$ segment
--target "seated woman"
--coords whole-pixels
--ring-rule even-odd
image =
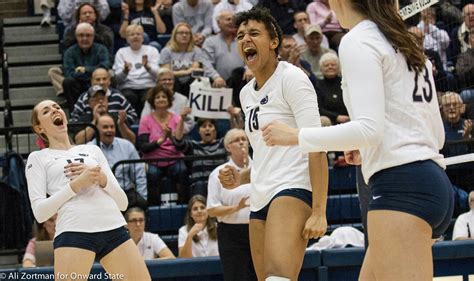
[[[129,24],[135,24],[143,26],[145,35],[145,44],[150,45],[160,50],[162,46],[157,41],[158,33],[162,34],[166,32],[166,27],[159,13],[159,9],[162,1],[156,1],[156,5],[152,6],[151,0],[129,0],[122,3],[122,22],[119,33],[121,37],[125,39],[127,37],[126,30]]]
[[[158,69],[159,53],[156,49],[150,46],[143,45],[144,39],[144,31],[142,26],[133,23],[126,28],[127,40],[129,46],[119,49],[115,57],[115,61],[113,67],[117,84],[122,93],[132,105],[139,116],[142,110],[146,93],[151,88],[155,86],[157,73]]]
[[[334,124],[344,123],[350,121],[347,110],[344,104],[341,85],[340,66],[338,56],[332,53],[326,53],[321,58],[319,62],[321,71],[323,75],[323,79],[318,79],[316,85],[316,92],[318,95],[318,102],[322,125],[327,126]]]
[[[158,257],[160,259],[175,259],[175,256],[159,236],[156,234],[148,232],[145,232],[145,227],[146,219],[144,210],[138,207],[132,207],[126,211],[125,218],[127,222],[127,226],[129,233],[131,237],[135,243],[142,257],[146,260],[154,259]]]
[[[56,222],[57,215],[56,214],[43,223],[35,223],[35,237],[29,240],[28,244],[26,248],[25,253],[23,258],[22,267],[36,267],[36,241],[49,241],[54,239]]]
[[[199,141],[187,139],[184,138],[184,121],[191,112],[191,108],[186,107],[181,110],[181,118],[179,123],[173,136],[173,142],[176,146],[177,149],[187,155],[203,156],[216,155],[226,155],[223,138],[217,139],[216,122],[212,119],[208,119],[200,118],[197,122],[197,127],[201,140]],[[226,158],[224,156],[223,158],[211,160],[194,160],[191,164],[190,181],[191,195],[199,194],[200,195],[207,196],[207,190],[208,178],[211,172],[218,166],[226,162]],[[242,128],[243,126],[239,111],[232,107],[232,108],[228,110],[231,115],[231,128]]]
[[[171,139],[172,134],[176,131],[177,126],[181,123],[181,119],[179,115],[173,113],[168,109],[172,106],[173,100],[173,94],[169,88],[160,85],[149,90],[147,97],[147,101],[151,104],[154,110],[150,114],[143,117],[140,121],[138,133],[138,143],[139,148],[143,154],[143,158],[157,158],[180,157],[184,155],[177,150]],[[156,186],[165,175],[174,180],[177,184],[177,189],[181,196],[180,201],[185,200],[186,195],[183,195],[183,191],[187,184],[188,175],[184,161],[155,162],[149,163],[147,175],[148,189],[148,205],[155,205],[161,201],[158,200],[159,188]]]
[[[185,225],[179,229],[178,245],[180,258],[202,257],[209,256],[219,256],[217,240],[217,226],[214,220],[208,216],[206,208],[206,197],[199,195],[195,195],[189,200],[187,211],[185,218]]]
[[[194,46],[192,30],[191,26],[186,23],[178,23],[173,30],[171,37],[165,48],[162,50],[159,63],[161,67],[166,67],[172,70],[176,78],[175,83],[175,90],[187,97],[189,96],[189,87],[193,80],[192,73],[194,71],[204,71],[201,67],[202,61],[202,52],[200,48]]]

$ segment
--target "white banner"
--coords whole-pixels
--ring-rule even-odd
[[[439,0],[418,0],[413,3],[404,7],[405,8],[400,9],[399,13],[403,20],[405,20],[409,18],[423,10],[439,2]]]
[[[191,83],[189,98],[190,106],[192,109],[192,114],[197,117],[205,118],[218,119],[230,119],[230,115],[228,114],[227,109],[232,103],[232,89],[228,88],[212,88],[208,86],[205,86],[201,83]]]

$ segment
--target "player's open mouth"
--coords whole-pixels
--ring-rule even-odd
[[[257,50],[255,48],[251,47],[247,47],[245,48],[244,49],[244,54],[247,61],[247,62],[251,62],[255,60],[257,56]]]
[[[59,116],[55,116],[53,120],[53,124],[57,126],[61,126],[64,125],[64,121],[62,117],[63,116],[57,115]]]

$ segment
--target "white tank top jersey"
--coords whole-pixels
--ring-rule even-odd
[[[256,79],[252,79],[240,92],[240,97],[242,108],[245,114],[245,130],[254,152],[251,173],[251,182],[250,211],[257,211],[263,208],[280,191],[291,188],[300,188],[312,191],[309,175],[307,153],[301,151],[298,146],[287,147],[283,146],[267,146],[262,138],[261,128],[274,120],[278,120],[296,128],[311,127],[320,127],[321,125],[316,94],[312,85],[306,74],[299,68],[286,62],[279,62],[277,67],[273,74],[259,90],[255,90]]]
[[[126,225],[125,220],[120,211],[126,209],[128,202],[127,197],[114,176],[105,157],[99,147],[88,145],[79,145],[66,150],[45,149],[33,152],[29,155],[26,167],[26,176],[28,184],[28,190],[33,212],[39,222],[45,221],[52,216],[57,213],[56,230],[55,237],[65,231],[71,231],[92,233],[111,230]],[[99,165],[107,177],[107,184],[104,189],[97,185],[85,188],[76,194],[70,187],[70,181],[64,173],[64,166],[71,162],[83,163],[89,166],[95,166]]]
[[[361,22],[342,38],[339,50],[343,80],[342,85],[344,102],[348,110],[351,121],[340,125],[315,129],[302,129],[299,134],[299,147],[304,151],[346,151],[359,149],[362,157],[362,170],[366,183],[374,173],[384,169],[417,161],[431,159],[445,169],[444,158],[439,152],[444,143],[444,131],[433,78],[431,63],[427,60],[424,70],[418,74],[409,70],[405,57],[392,46],[372,21],[366,20]]]

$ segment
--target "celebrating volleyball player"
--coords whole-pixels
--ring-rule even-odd
[[[278,61],[277,56],[281,41],[281,30],[267,9],[254,8],[237,15],[236,23],[238,27],[237,38],[238,50],[246,65],[256,76],[241,90],[240,99],[246,118],[245,130],[254,150],[252,167],[241,175],[237,173],[234,167],[228,166],[220,172],[219,176],[224,187],[231,188],[249,182],[251,176],[250,215],[249,229],[252,259],[259,280],[273,281],[286,280],[297,280],[301,268],[308,239],[322,236],[327,229],[326,214],[326,207],[328,180],[328,171],[326,154],[322,152],[305,154],[297,147],[267,147],[262,138],[261,128],[274,119],[295,127],[321,127],[317,99],[314,89],[306,74],[298,68],[288,63]]]
[[[361,164],[363,174],[371,189],[372,196],[369,206],[368,220],[369,244],[360,275],[360,280],[432,280],[433,268],[431,247],[432,239],[442,235],[450,223],[453,210],[453,196],[450,183],[444,171],[445,166],[443,158],[438,151],[443,147],[444,133],[433,79],[431,63],[424,56],[414,37],[408,33],[404,24],[398,13],[397,0],[328,0],[342,26],[350,30],[343,38],[339,48],[343,80],[342,85],[345,104],[349,112],[351,122],[331,127],[295,129],[276,121],[262,130],[267,145],[297,145],[303,152],[332,151],[345,151],[346,161],[356,165]]]
[[[115,178],[105,157],[97,146],[81,145],[73,146],[70,142],[67,130],[67,119],[65,113],[58,104],[50,100],[45,100],[35,105],[32,115],[32,124],[34,132],[47,144],[47,148],[30,153],[27,161],[26,174],[29,194],[33,212],[38,222],[42,223],[57,212],[56,231],[54,241],[54,266],[56,278],[62,280],[86,280],[95,258],[99,261],[112,279],[119,280],[150,280],[149,273],[143,260],[125,228],[126,223],[120,211],[124,211],[128,204],[126,195]]]

